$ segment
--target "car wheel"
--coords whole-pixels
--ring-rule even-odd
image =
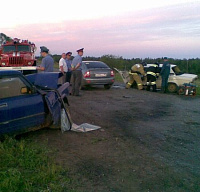
[[[168,92],[173,93],[177,92],[177,85],[173,83],[169,83],[168,86]]]
[[[111,85],[107,84],[105,84],[104,87],[106,89],[110,89],[111,87]]]

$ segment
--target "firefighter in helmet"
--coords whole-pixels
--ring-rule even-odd
[[[149,67],[148,66],[147,73],[147,89],[145,90],[150,91],[151,85],[152,87],[153,92],[156,92],[157,88],[156,83],[156,79],[158,78],[160,71],[159,64],[160,63],[156,62],[153,64]]]
[[[130,79],[128,83],[127,82],[126,87],[127,89],[131,87],[131,86],[134,82],[135,80],[137,84],[137,88],[140,90],[144,89],[143,88],[143,85],[141,77],[141,75],[145,76],[144,65],[146,65],[146,62],[141,62],[143,63],[136,64],[131,67],[131,71],[129,71],[129,75]]]

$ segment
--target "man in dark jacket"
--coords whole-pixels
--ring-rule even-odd
[[[164,57],[164,61],[160,74],[162,78],[161,92],[162,91],[164,93],[166,93],[168,84],[168,80],[170,72],[170,64],[167,57]]]

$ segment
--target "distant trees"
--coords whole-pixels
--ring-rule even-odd
[[[83,60],[93,60],[105,62],[109,67],[114,68],[114,67],[119,69],[122,70],[130,70],[133,64],[140,63],[140,62],[144,61],[147,63],[153,63],[157,62],[161,63],[163,62],[163,58],[147,58],[143,59],[139,58],[126,59],[120,56],[111,55],[107,54],[109,55],[104,55],[100,57],[91,57],[89,56],[83,57]],[[169,58],[169,61],[170,63],[178,65],[182,72],[192,73],[199,74],[200,76],[200,58],[192,59],[177,59]],[[60,58],[61,58],[61,55],[53,55],[54,60],[57,64],[58,63]],[[39,56],[38,61],[42,60],[41,59]]]
[[[4,42],[5,41],[11,41],[13,39],[9,37],[3,33],[0,33],[0,44],[1,46]]]

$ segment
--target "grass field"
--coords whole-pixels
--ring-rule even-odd
[[[197,84],[196,92],[197,90],[197,95],[200,95],[200,79],[198,79],[194,82],[195,84],[196,86]]]
[[[19,141],[11,138],[7,138],[2,142],[0,142],[0,157],[1,161],[0,166],[0,192],[6,192],[10,191],[14,192],[23,191],[32,192],[39,191],[43,192],[52,191],[67,191],[69,187],[69,180],[67,176],[66,177],[67,172],[62,170],[59,166],[55,164],[53,159],[47,154],[53,153],[44,146],[40,146],[35,142],[23,139]],[[65,177],[61,176],[65,175]]]

